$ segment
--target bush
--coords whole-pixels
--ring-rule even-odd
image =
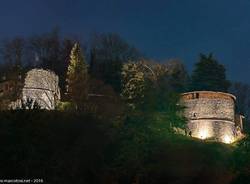
[[[75,105],[73,103],[69,102],[59,102],[57,105],[56,109],[60,111],[71,111],[75,110]]]

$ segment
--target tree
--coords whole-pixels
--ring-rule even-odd
[[[3,57],[4,63],[10,67],[10,68],[13,67],[17,66],[21,67],[23,63],[25,47],[25,41],[23,38],[19,37],[16,37],[10,40],[7,40],[3,41],[1,49],[1,53]]]
[[[113,33],[109,33],[107,34],[102,34],[94,36],[91,42],[90,55],[90,72],[91,76],[97,79],[102,80],[107,84],[112,86],[116,92],[120,92],[121,88],[121,77],[122,65],[127,62],[137,60],[141,55],[138,50],[130,45],[118,35]]]
[[[87,84],[88,80],[87,65],[79,44],[77,42],[72,49],[70,56],[70,62],[68,67],[67,76],[66,83],[67,81],[67,91],[70,98],[75,105],[78,110],[82,110],[84,101],[87,99],[88,94],[88,89]]]
[[[22,74],[23,70],[23,65],[25,54],[26,44],[25,46],[25,41],[24,39],[20,37],[17,37],[10,40],[6,40],[2,43],[1,52],[1,53],[5,67],[5,69],[7,73],[9,79],[17,80]]]
[[[59,65],[58,63],[57,69],[59,77],[60,75],[59,84],[61,88],[62,94],[63,95],[66,93],[66,86],[67,70],[70,60],[70,54],[75,42],[71,39],[65,39],[62,41],[61,52],[61,61]],[[61,96],[63,97],[65,96]]]
[[[144,96],[145,90],[145,76],[142,69],[142,65],[137,63],[127,63],[123,65],[122,72],[122,88],[121,95],[124,100],[131,106],[134,108],[137,104],[138,103],[142,102]]]
[[[250,105],[250,85],[239,82],[233,82],[230,88],[229,87],[229,92],[233,94],[237,97],[236,100],[236,112],[240,114],[245,116],[246,119],[245,119],[247,123],[245,125],[246,128],[249,128],[250,114],[250,109],[249,111]]]
[[[144,60],[136,62],[131,62],[123,64],[122,73],[122,86],[121,95],[124,100],[131,105],[136,106],[134,105],[142,104],[147,101],[150,101],[150,98],[145,98],[145,96],[152,92],[155,95],[157,91],[163,91],[160,93],[174,93],[183,92],[186,88],[188,79],[188,75],[182,63],[177,60],[173,60],[167,63],[163,64],[148,60]]]
[[[170,90],[177,92],[183,92],[187,90],[187,86],[189,78],[189,76],[185,68],[185,67],[181,61],[177,59],[171,59],[165,64],[166,68],[167,71],[166,71],[165,75],[162,76],[162,80],[165,80],[165,84],[168,88]]]
[[[61,50],[59,30],[58,29],[54,29],[54,30],[48,33],[32,37],[29,42],[30,45],[29,45],[32,55],[30,59],[33,60],[35,59],[35,66],[40,66],[44,68],[49,69],[55,71],[57,75],[58,74],[57,69],[59,64],[61,64],[60,61],[60,48]],[[34,60],[30,62],[34,63]]]
[[[62,94],[66,93],[66,82],[65,84],[66,78],[67,68],[69,64],[70,56],[69,58],[70,54],[72,48],[77,41],[74,37],[61,38],[61,35],[59,29],[53,29],[52,31],[44,34],[33,36],[28,40],[29,50],[28,54],[29,68],[38,67],[40,67],[54,71],[59,77],[59,84],[63,93]]]
[[[229,81],[226,78],[226,71],[224,66],[218,63],[216,59],[214,58],[212,54],[210,54],[207,56],[201,53],[200,57],[200,61],[196,64],[191,77],[191,90],[204,90],[219,91],[226,92],[228,89],[230,85]]]
[[[155,153],[159,145],[169,139],[173,131],[173,127],[178,127],[183,128],[186,123],[184,118],[181,115],[182,107],[178,105],[179,99],[179,95],[172,90],[169,90],[167,85],[164,85],[161,80],[164,77],[169,75],[166,66],[156,63],[148,61],[142,61],[134,63],[124,63],[122,71],[122,97],[132,108],[128,108],[125,116],[123,125],[120,130],[119,135],[119,142],[118,144],[114,162],[114,168],[120,176],[121,178],[125,178],[124,183],[131,183],[135,179],[139,184],[140,176],[145,176],[151,165],[150,161],[153,153]]]

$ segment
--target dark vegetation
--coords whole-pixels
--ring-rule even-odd
[[[39,67],[53,70],[60,78],[60,86],[63,94],[62,101],[55,111],[46,111],[38,108],[31,110],[13,110],[0,112],[0,178],[42,178],[47,183],[90,183],[152,184],[157,183],[168,184],[193,184],[197,183],[240,184],[249,183],[250,175],[250,141],[248,136],[242,141],[233,145],[205,142],[176,134],[174,128],[181,129],[185,127],[185,120],[181,115],[183,108],[178,103],[180,93],[191,90],[210,90],[232,92],[238,96],[237,111],[246,115],[245,130],[247,135],[249,122],[250,88],[247,84],[231,82],[227,81],[225,68],[211,55],[201,55],[194,69],[193,73],[189,76],[182,62],[176,59],[166,62],[157,62],[143,56],[137,49],[130,45],[116,34],[100,34],[83,43],[78,39],[62,38],[57,30],[49,33],[28,38],[16,38],[2,42],[1,52],[2,64],[0,68],[1,76],[14,77],[34,67]]]
[[[125,121],[125,125],[118,127],[114,127],[111,122],[103,121],[87,114],[66,113],[56,112],[34,111],[30,112],[24,111],[1,112],[1,131],[0,136],[1,147],[0,158],[1,162],[0,173],[1,177],[8,178],[43,178],[48,183],[131,183],[136,180],[141,183],[229,183],[239,174],[238,180],[247,177],[247,171],[249,159],[245,152],[241,152],[240,148],[213,143],[205,143],[169,133],[167,130],[158,134],[145,126],[149,126],[151,121],[143,117],[132,117]],[[244,160],[242,160],[242,154],[244,154]]]

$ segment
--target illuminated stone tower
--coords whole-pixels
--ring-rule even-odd
[[[55,109],[56,104],[60,99],[59,78],[54,72],[48,70],[38,69],[31,69],[26,75],[22,96],[23,100],[26,101],[27,99],[31,99],[37,102],[42,109],[52,110]]]
[[[237,119],[235,113],[235,105],[236,97],[231,94],[219,92],[207,91],[193,91],[195,92],[182,93],[181,100],[184,106],[186,107],[184,111],[184,115],[188,120],[187,128],[187,132],[190,136],[202,139],[209,139],[221,142],[228,143],[232,143],[237,139],[242,136],[242,118],[240,118],[241,123],[234,121]]]
[[[59,79],[57,75],[53,72],[48,70],[38,69],[33,69],[29,71],[28,71],[25,78],[23,86],[21,90],[21,97],[18,99],[14,101],[10,102],[7,109],[17,109],[22,107],[22,103],[26,103],[31,100],[32,105],[32,109],[35,101],[38,104],[41,109],[53,110],[55,109],[57,104],[60,100],[60,96]]]

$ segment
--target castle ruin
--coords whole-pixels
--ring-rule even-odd
[[[21,81],[21,77],[16,80],[6,80],[0,83],[0,98],[2,106],[1,107],[2,110],[11,109],[15,109],[22,108],[22,104],[29,102],[31,102],[31,109],[35,102],[41,109],[54,110],[58,101],[60,100],[60,96],[59,79],[57,75],[53,72],[48,70],[38,69],[32,69],[26,73],[26,77]],[[10,93],[12,96],[16,95],[16,99],[10,98]],[[20,92],[16,92],[18,87]]]
[[[234,95],[227,93],[208,91],[196,91],[192,92],[184,93],[181,96],[182,103],[185,107],[184,112],[184,116],[188,119],[187,128],[187,132],[190,136],[195,137],[201,139],[207,139],[214,140],[220,142],[227,143],[231,143],[242,137],[243,125],[242,120],[243,116],[235,114],[235,104],[236,98]]]

